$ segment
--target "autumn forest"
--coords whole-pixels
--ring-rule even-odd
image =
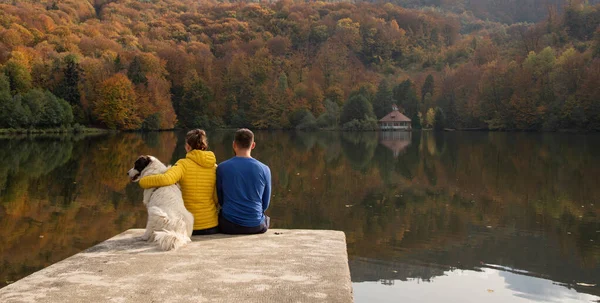
[[[122,130],[151,130],[194,127],[213,128],[246,126],[258,129],[374,129],[377,119],[388,113],[394,103],[413,121],[413,128],[435,128],[553,131],[562,130],[599,131],[600,124],[600,6],[581,1],[463,1],[459,0],[419,1],[400,0],[389,3],[305,2],[282,1],[270,3],[222,3],[214,1],[170,0],[44,0],[40,1],[0,1],[0,129],[29,129],[80,125]]]

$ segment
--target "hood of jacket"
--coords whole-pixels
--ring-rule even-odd
[[[186,158],[191,160],[197,164],[203,167],[210,168],[210,167],[214,167],[216,163],[216,158],[213,152],[212,151],[192,150],[186,154]]]

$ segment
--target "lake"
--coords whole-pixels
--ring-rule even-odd
[[[589,134],[451,132],[445,133],[423,132],[350,133],[330,132],[302,133],[290,132],[256,132],[255,157],[270,166],[273,176],[273,196],[269,213],[274,228],[336,229],[346,233],[355,302],[597,302],[600,298],[600,136]],[[146,217],[141,188],[129,182],[126,173],[140,154],[150,154],[170,164],[185,156],[183,132],[133,133],[75,136],[0,139],[0,287],[63,259],[130,228],[144,228]],[[209,132],[209,144],[220,162],[232,156],[233,131]]]

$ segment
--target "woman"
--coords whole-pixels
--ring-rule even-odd
[[[187,132],[185,149],[187,153],[186,158],[178,161],[163,174],[148,176],[140,179],[139,183],[142,188],[149,188],[167,186],[179,182],[185,206],[194,216],[194,228],[193,235],[203,235],[214,234],[218,232],[218,220],[217,207],[218,203],[215,189],[216,177],[216,158],[213,152],[207,151],[208,147],[206,132],[200,128]]]

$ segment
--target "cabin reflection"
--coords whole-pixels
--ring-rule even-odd
[[[387,131],[383,132],[379,132],[379,143],[391,150],[393,153],[394,157],[396,157],[402,152],[411,144],[412,136],[412,132],[402,131]]]

